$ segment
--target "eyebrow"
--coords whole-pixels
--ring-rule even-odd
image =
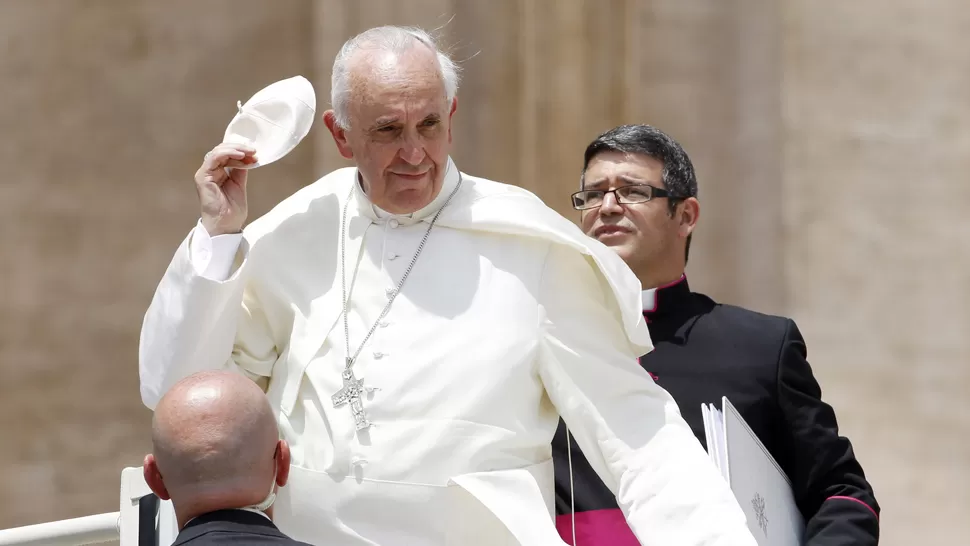
[[[625,175],[619,175],[615,177],[618,180],[627,184],[646,185],[652,184],[649,181],[623,174]],[[587,183],[583,186],[587,189],[598,189],[608,183],[608,179],[603,178]]]
[[[386,116],[388,117],[379,118],[373,125],[371,129],[374,130],[400,122],[398,116]],[[428,121],[439,121],[442,116],[438,113],[430,113],[419,121],[422,123]]]
[[[630,184],[649,184],[650,182],[644,179],[627,175],[621,175],[616,178]]]
[[[385,126],[391,125],[398,122],[398,117],[394,116],[387,116],[389,117],[380,118],[372,125],[371,129],[378,129]]]

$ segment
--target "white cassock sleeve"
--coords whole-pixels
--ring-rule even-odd
[[[539,373],[549,396],[594,470],[614,494],[632,530],[643,545],[714,546],[756,545],[735,497],[681,416],[678,407],[667,392],[655,384],[638,362],[636,352],[625,332],[610,286],[591,260],[570,248],[553,244],[544,267],[539,297],[541,337],[539,352]]]
[[[225,234],[211,237],[206,230],[200,220],[190,236],[189,250],[191,263],[196,273],[207,279],[217,281],[224,281],[229,277],[235,256],[243,239],[243,234]]]
[[[200,222],[179,247],[157,288],[143,321],[139,347],[139,365],[140,387],[143,403],[151,410],[174,383],[196,372],[219,369],[232,369],[242,372],[265,388],[278,354],[260,305],[255,296],[245,289],[249,265],[249,245],[241,234],[209,237]],[[232,270],[238,256],[241,260],[237,268]]]

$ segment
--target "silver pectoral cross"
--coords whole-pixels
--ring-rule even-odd
[[[355,422],[357,431],[366,429],[372,425],[367,419],[364,410],[362,397],[364,393],[369,390],[363,386],[363,379],[357,379],[354,374],[352,367],[353,361],[348,359],[346,368],[342,373],[343,387],[331,397],[335,408],[339,407],[345,404],[349,403]]]

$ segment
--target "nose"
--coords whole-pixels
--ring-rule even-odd
[[[599,210],[601,215],[623,214],[623,209],[616,197],[615,192],[610,191],[606,193],[603,197]]]
[[[402,160],[411,165],[420,165],[423,161],[426,154],[422,143],[420,139],[417,135],[405,135],[399,154]]]

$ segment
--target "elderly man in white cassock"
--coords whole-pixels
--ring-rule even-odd
[[[281,530],[299,540],[325,545],[445,545],[482,546],[563,544],[553,524],[553,471],[550,444],[561,414],[595,470],[614,493],[639,541],[651,545],[754,545],[736,500],[679,414],[675,401],[638,366],[637,357],[653,348],[640,308],[640,284],[619,258],[525,190],[462,173],[449,156],[458,77],[456,66],[424,31],[383,26],[349,39],[336,58],[332,74],[332,107],[322,116],[341,154],[357,165],[335,171],[302,189],[245,227],[247,168],[259,160],[251,146],[223,142],[210,151],[196,175],[202,218],[177,249],[144,319],[140,350],[141,394],[149,408],[178,380],[203,369],[232,368],[264,387],[292,454],[289,486],[279,492],[274,517]]]

